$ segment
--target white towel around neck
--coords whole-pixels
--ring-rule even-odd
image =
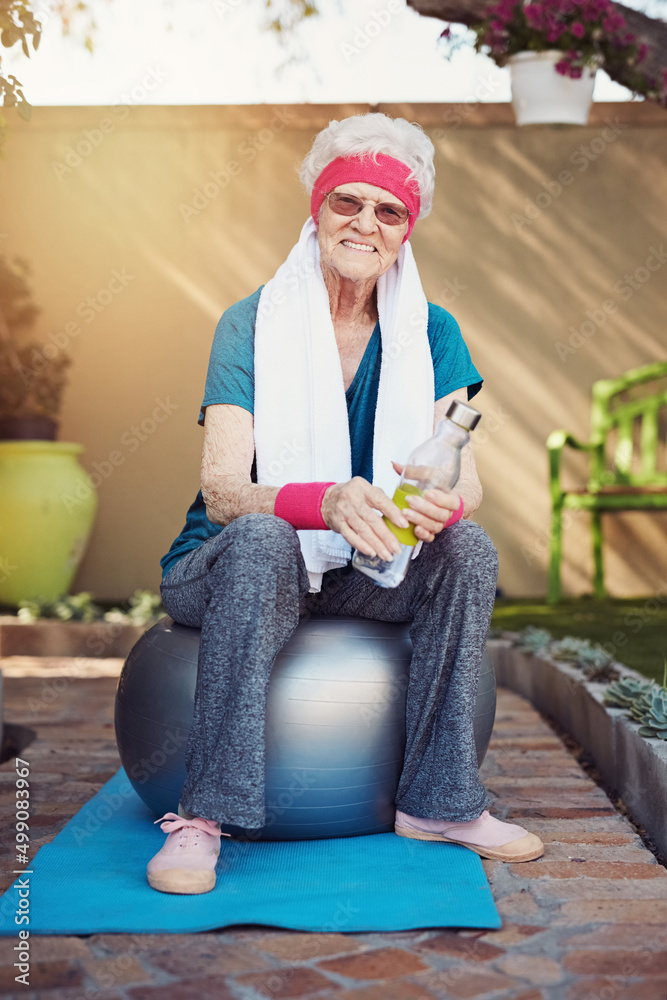
[[[321,270],[317,230],[310,217],[289,255],[260,293],[255,330],[255,375],[254,430],[258,484],[282,486],[287,483],[320,481],[347,482],[352,476],[348,416],[343,377],[327,291]],[[374,428],[373,483],[392,496],[399,479],[390,461],[404,462],[413,448],[433,433],[434,405],[434,372],[427,333],[428,307],[410,245],[407,241],[401,247],[396,263],[377,281],[377,302],[381,335],[382,357]],[[352,549],[340,533],[329,530],[300,530],[298,534],[313,593],[320,590],[323,572],[347,564]]]

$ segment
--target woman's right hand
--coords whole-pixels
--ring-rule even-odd
[[[321,509],[322,517],[329,528],[339,533],[355,548],[364,554],[388,561],[401,550],[401,544],[384,522],[378,511],[399,527],[409,527],[409,522],[400,509],[379,487],[375,487],[358,475],[345,483],[335,484],[327,489],[324,495]]]

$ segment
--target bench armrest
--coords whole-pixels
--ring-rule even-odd
[[[581,442],[565,430],[555,430],[549,436],[546,443],[547,450],[549,454],[549,467],[550,491],[553,503],[560,499],[562,492],[560,481],[561,465],[563,449],[567,446],[580,451],[594,452],[603,447],[603,442],[599,441]]]

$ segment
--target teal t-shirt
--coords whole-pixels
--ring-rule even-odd
[[[211,351],[199,423],[203,425],[205,407],[216,404],[234,404],[254,413],[254,337],[256,316],[262,285],[256,292],[226,309],[217,326]],[[372,464],[375,414],[381,362],[381,345],[380,326],[377,322],[353,380],[346,392],[350,438],[352,476],[360,476],[372,482],[373,471]],[[466,386],[469,400],[481,389],[482,378],[473,364],[456,319],[441,307],[428,302],[428,325],[427,330],[434,370],[435,400]],[[161,562],[164,577],[180,558],[222,530],[222,526],[209,522],[200,490],[187,513],[185,526]]]

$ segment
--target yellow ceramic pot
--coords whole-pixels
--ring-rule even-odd
[[[84,446],[75,443],[33,440],[0,441],[0,604],[16,605],[25,598],[51,601],[68,592],[87,545],[97,506],[96,492],[90,477],[76,460]]]

